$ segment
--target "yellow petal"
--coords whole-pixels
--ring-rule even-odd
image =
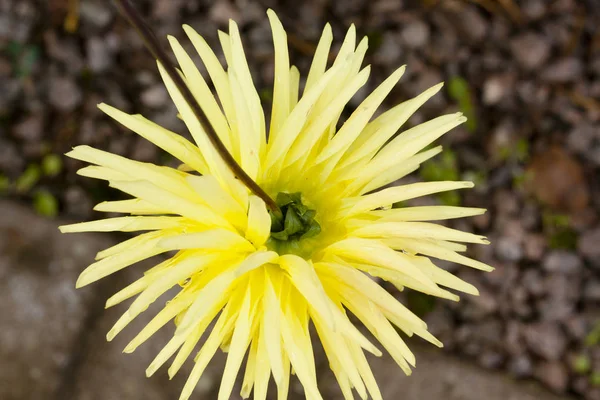
[[[263,200],[256,196],[251,196],[249,200],[249,207],[246,231],[246,238],[257,248],[265,244],[265,243],[269,237],[271,228],[271,218]]]
[[[331,26],[328,22],[325,26],[314,54],[306,82],[305,89],[305,93],[312,88],[312,87],[322,76],[325,72],[326,67],[329,55],[329,52],[333,38]]]
[[[345,152],[346,150],[358,136],[385,98],[393,88],[404,73],[407,67],[403,66],[398,69],[365,99],[345,123],[333,139],[323,150],[315,162],[320,163],[339,152]]]

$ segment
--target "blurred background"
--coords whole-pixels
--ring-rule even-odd
[[[408,180],[474,180],[477,189],[428,199],[431,203],[485,207],[489,213],[455,223],[455,227],[488,235],[493,245],[472,248],[472,255],[497,268],[489,275],[444,263],[445,267],[480,288],[480,297],[466,297],[456,304],[408,293],[401,298],[428,321],[431,331],[445,343],[444,350],[430,349],[413,340],[418,366],[414,377],[406,380],[389,359],[373,361],[385,399],[556,399],[561,398],[600,399],[600,30],[600,1],[591,0],[134,0],[166,46],[166,34],[177,36],[191,50],[180,25],[187,23],[199,31],[217,49],[217,29],[226,29],[230,17],[240,24],[246,52],[261,99],[268,105],[272,98],[273,56],[271,33],[265,12],[269,6],[277,12],[288,32],[291,60],[305,77],[323,25],[330,22],[338,49],[349,25],[355,23],[359,34],[370,37],[366,63],[373,65],[370,81],[350,103],[346,115],[397,67],[407,63],[407,72],[387,100],[386,106],[395,105],[444,80],[447,86],[408,121],[410,126],[446,112],[463,111],[470,120],[441,139],[445,151]],[[139,113],[171,129],[187,135],[159,78],[154,63],[133,30],[120,18],[109,0],[0,0],[0,399],[176,399],[185,376],[169,382],[163,372],[146,381],[144,370],[170,333],[162,332],[133,355],[120,354],[128,338],[107,345],[105,334],[123,309],[104,311],[104,299],[137,276],[127,271],[92,287],[74,291],[75,276],[92,260],[95,252],[122,238],[105,235],[59,236],[56,226],[63,221],[101,218],[91,208],[98,202],[120,197],[101,183],[74,174],[81,165],[61,155],[76,144],[87,144],[142,161],[177,165],[167,154],[103,116],[95,104],[104,101],[125,111]],[[195,398],[215,399],[223,362],[217,359],[196,390]],[[317,356],[325,399],[341,398],[322,354]],[[293,382],[291,398],[303,398],[299,385]],[[143,324],[128,330],[129,340]],[[137,275],[146,267],[131,267]]]

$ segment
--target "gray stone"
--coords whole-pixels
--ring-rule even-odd
[[[531,70],[535,70],[541,67],[548,59],[550,54],[551,46],[547,39],[543,36],[535,33],[526,33],[511,40],[510,46],[513,55],[519,63],[525,68]]]
[[[2,138],[1,135],[3,133],[0,129],[0,170],[4,172],[12,175],[16,175],[22,171],[24,167],[25,161],[21,156],[16,146],[11,142]]]
[[[598,165],[600,165],[600,126],[586,123],[582,123],[575,127],[569,134],[567,138],[567,145],[571,149]]]
[[[73,80],[67,77],[52,77],[50,81],[49,92],[49,103],[56,109],[63,112],[70,112],[76,109],[81,104],[83,96],[80,88]]]
[[[568,396],[556,396],[535,385],[519,384],[505,376],[478,367],[461,360],[440,354],[437,350],[413,345],[417,359],[417,367],[409,378],[400,373],[393,361],[386,355],[379,358],[371,357],[371,364],[380,387],[384,399],[423,400],[427,399],[464,400],[477,400],[481,399],[492,400],[569,400]],[[325,399],[340,400],[344,398],[338,393],[328,396],[329,393],[323,393]]]
[[[552,83],[565,83],[574,81],[580,78],[583,73],[583,65],[580,59],[570,57],[559,60],[545,68],[541,75],[542,79]]]
[[[587,261],[597,268],[600,268],[600,228],[596,228],[585,232],[579,237],[578,244],[578,250]]]
[[[113,56],[106,41],[98,37],[92,37],[87,42],[87,56],[88,64],[91,70],[96,73],[102,73],[109,69],[113,63]]]
[[[189,373],[189,366],[193,364],[190,359],[174,379],[170,381],[167,374],[168,363],[150,378],[146,378],[145,370],[157,354],[172,336],[174,325],[169,323],[150,338],[132,354],[123,354],[123,350],[128,343],[156,314],[174,294],[168,293],[156,301],[111,342],[106,342],[106,334],[121,315],[127,310],[128,304],[121,304],[111,309],[103,310],[88,339],[87,346],[80,350],[82,359],[71,389],[72,398],[83,400],[126,399],[140,398],[152,400],[177,399]],[[217,357],[215,362],[211,363],[196,390],[198,398],[211,397],[208,393],[219,383],[219,372],[223,367],[223,357]],[[135,266],[125,271],[125,279],[111,279],[112,292],[116,292],[130,281],[137,279],[141,276],[143,269]]]
[[[464,7],[458,15],[461,20],[461,24],[460,25],[464,27],[463,32],[473,43],[481,42],[486,36],[488,32],[488,24],[487,22],[477,8],[473,7]]]
[[[139,136],[135,141],[135,142],[131,156],[131,158],[139,161],[148,162],[153,162],[157,160],[158,149],[156,145],[149,141]]]
[[[544,0],[525,0],[521,6],[521,10],[526,17],[531,20],[537,20],[541,18],[545,15],[547,10],[547,6]]]
[[[584,299],[589,301],[596,302],[600,302],[600,282],[595,280],[589,280],[584,284],[583,295]]]
[[[14,136],[24,141],[29,142],[35,142],[40,140],[44,129],[44,119],[42,113],[36,113],[28,116],[23,120],[13,127],[13,132]]]
[[[396,65],[403,55],[403,51],[398,35],[392,32],[387,32],[383,34],[383,39],[381,45],[377,50],[374,55],[375,60],[379,63],[386,66],[391,65]]]
[[[109,240],[93,235],[84,234],[79,236],[77,241],[58,232],[57,225],[54,221],[37,217],[32,211],[8,202],[0,202],[0,319],[0,398],[4,400],[33,399],[50,399],[64,383],[63,376],[69,369],[77,350],[93,298],[98,288],[88,288],[75,291],[75,281],[82,268],[93,259],[97,251],[108,246]]]
[[[241,15],[238,9],[232,5],[232,3],[226,0],[217,0],[211,8],[209,14],[210,19],[218,24],[226,26],[231,18],[232,19],[238,21],[241,19]]]
[[[416,19],[406,25],[403,29],[401,35],[403,41],[408,47],[417,49],[422,47],[426,45],[429,39],[430,33],[429,26],[421,20]]]
[[[530,358],[525,355],[521,355],[511,360],[508,364],[508,368],[511,374],[517,378],[526,378],[532,375],[533,369],[533,364]]]
[[[544,362],[535,368],[535,374],[544,384],[557,393],[563,393],[566,391],[568,384],[568,372],[565,366],[558,362]]]
[[[500,237],[495,244],[495,249],[496,253],[500,259],[505,261],[516,262],[522,259],[523,255],[523,250],[521,245],[518,241],[511,237]]]
[[[113,14],[112,7],[108,3],[101,1],[85,1],[81,2],[80,8],[80,12],[81,18],[84,23],[88,23],[92,26],[96,28],[104,28],[111,22]]]
[[[521,283],[528,291],[532,296],[537,297],[543,295],[546,291],[546,289],[543,278],[539,269],[534,268],[526,271],[523,275]]]
[[[540,234],[528,234],[524,241],[524,249],[525,257],[530,260],[535,261],[540,261],[543,256],[547,246],[546,240],[544,236]]]
[[[143,91],[140,98],[142,103],[146,106],[152,108],[158,109],[163,107],[169,100],[169,95],[166,89],[162,83],[161,84],[157,84]]]
[[[570,275],[580,272],[582,265],[582,261],[576,254],[563,250],[553,250],[547,254],[543,261],[543,268],[547,271],[553,273],[558,273]]]
[[[514,81],[511,76],[501,75],[497,75],[487,78],[483,86],[483,93],[482,97],[484,105],[495,105],[501,102],[508,95],[512,95],[514,83]]]
[[[526,341],[529,347],[533,352],[549,361],[555,361],[560,359],[563,355],[567,346],[567,339],[565,334],[556,324],[546,323],[538,323],[527,326],[524,332]]]

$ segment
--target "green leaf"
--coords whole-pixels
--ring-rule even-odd
[[[284,231],[278,232],[271,232],[271,238],[273,238],[279,240],[284,241],[288,240],[289,236],[285,230]]]
[[[573,361],[573,369],[576,373],[580,374],[584,374],[588,372],[590,370],[591,366],[591,362],[588,356],[584,354],[579,354]]]
[[[27,192],[35,186],[39,180],[41,174],[39,166],[36,164],[30,164],[26,169],[21,176],[17,179],[16,184],[16,188],[17,192],[22,193]]]
[[[294,199],[293,199],[291,194],[289,193],[283,192],[279,192],[277,195],[276,200],[276,204],[281,208],[293,203]]]
[[[290,236],[304,230],[304,226],[302,220],[297,214],[292,207],[289,207],[286,213],[284,225],[284,231]]]
[[[321,228],[319,223],[317,221],[313,220],[312,220],[310,225],[308,229],[301,237],[302,239],[307,238],[313,237],[317,235],[321,232]]]
[[[283,220],[282,216],[276,214],[269,210],[269,214],[271,218],[271,232],[278,232],[283,230]]]
[[[305,213],[300,216],[302,219],[305,225],[310,225],[314,218],[316,214],[316,212],[317,211],[308,209]]]
[[[42,163],[42,169],[45,175],[53,177],[57,175],[61,172],[62,168],[62,160],[59,155],[53,154],[48,154],[43,158]]]
[[[460,108],[463,113],[468,119],[466,123],[467,129],[472,132],[476,130],[477,126],[475,116],[475,108],[473,102],[472,92],[468,83],[464,78],[457,76],[450,78],[448,85],[448,94],[459,103]]]
[[[590,382],[592,386],[596,387],[600,387],[600,371],[595,371],[591,373],[590,378]]]
[[[55,197],[50,193],[46,191],[39,191],[35,193],[33,200],[33,204],[36,211],[41,215],[52,218],[58,214],[58,203]]]
[[[308,210],[308,207],[300,203],[301,204],[296,203],[292,203],[289,207],[293,208],[297,213],[301,218]]]
[[[9,178],[0,173],[0,193],[7,192],[10,186],[10,182]]]
[[[279,207],[284,207],[293,203],[297,204],[301,204],[301,193],[299,192],[291,193],[283,192],[279,192],[276,198],[276,202]]]

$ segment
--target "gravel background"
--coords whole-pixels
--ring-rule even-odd
[[[459,198],[449,195],[431,201],[489,208],[487,215],[454,224],[461,228],[489,234],[493,246],[474,248],[474,255],[498,269],[487,275],[450,265],[446,266],[479,287],[482,294],[454,305],[409,294],[405,300],[423,312],[435,334],[446,344],[446,350],[484,368],[500,370],[513,377],[540,381],[553,392],[600,400],[600,176],[600,11],[598,0],[479,0],[475,1],[415,0],[276,1],[272,0],[137,0],[163,41],[167,33],[177,36],[189,47],[180,25],[187,22],[213,43],[217,45],[216,29],[226,29],[228,18],[234,18],[242,29],[245,49],[263,101],[270,100],[273,75],[271,35],[264,9],[272,6],[288,30],[292,61],[305,75],[323,24],[331,22],[338,47],[349,24],[355,23],[360,34],[371,37],[366,63],[372,64],[371,80],[352,102],[347,112],[399,65],[408,64],[407,72],[388,100],[388,105],[396,104],[443,80],[447,87],[409,121],[415,124],[442,113],[460,110],[470,116],[470,123],[443,137],[446,153],[422,170],[419,179],[473,179],[478,187]],[[153,120],[185,134],[149,56],[134,33],[105,0],[80,0],[78,27],[65,29],[69,0],[0,0],[0,195],[29,205],[46,217],[96,218],[91,209],[96,202],[119,196],[102,185],[76,176],[77,163],[57,156],[77,144],[88,144],[139,160],[171,164],[175,162],[152,145],[108,120],[95,107],[102,100],[129,112],[139,112]]]

